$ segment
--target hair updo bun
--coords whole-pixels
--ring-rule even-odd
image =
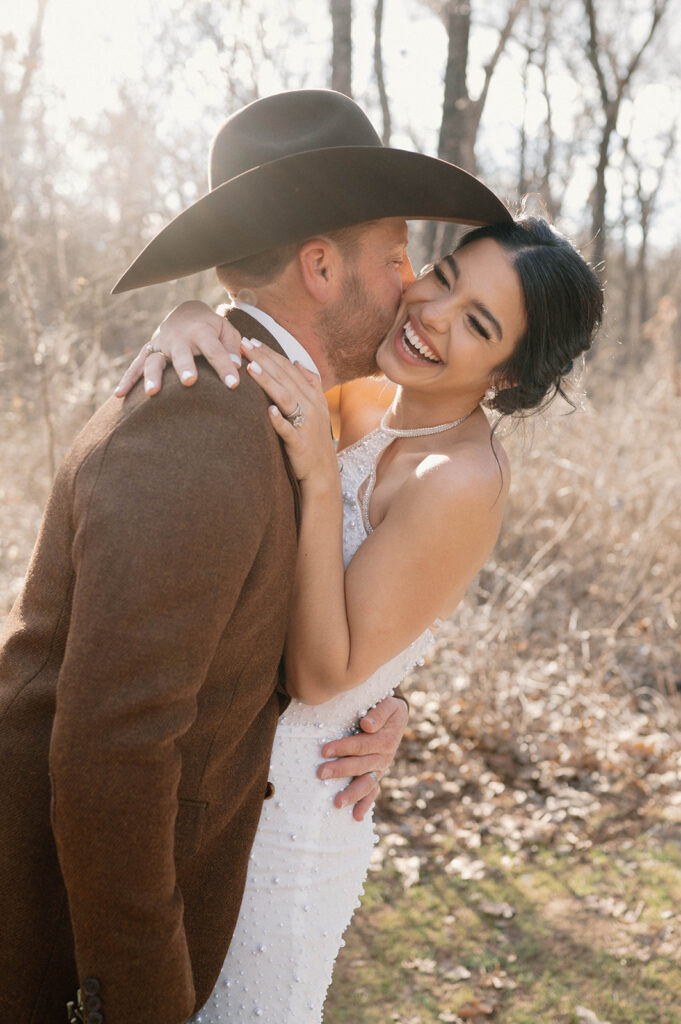
[[[482,238],[493,239],[510,254],[521,284],[525,303],[527,326],[513,353],[496,371],[498,393],[487,405],[505,416],[543,408],[558,394],[564,395],[563,378],[572,370],[574,360],[590,348],[603,316],[603,292],[599,279],[574,246],[540,217],[522,217],[512,223],[495,224],[472,230],[461,239],[457,250]]]

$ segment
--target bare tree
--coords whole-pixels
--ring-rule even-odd
[[[622,64],[622,57],[616,52],[612,37],[606,38],[599,28],[597,21],[597,3],[593,0],[583,0],[588,22],[587,55],[596,77],[602,108],[603,120],[598,147],[596,177],[591,199],[593,248],[593,262],[599,270],[603,271],[606,247],[606,173],[609,163],[611,141],[616,128],[622,101],[641,62],[643,55],[653,38],[668,4],[668,0],[652,0],[649,28],[638,46]]]
[[[42,341],[42,328],[38,321],[36,312],[38,308],[35,284],[29,261],[26,257],[27,244],[16,224],[12,198],[13,189],[6,175],[2,174],[0,178],[0,213],[4,227],[4,240],[8,250],[10,272],[8,276],[10,300],[15,308],[29,346],[38,382],[42,415],[46,438],[46,450],[50,479],[54,476],[56,468],[56,439],[47,368],[45,364],[46,351]]]
[[[446,0],[441,11],[446,26],[448,38],[448,53],[445,73],[443,106],[438,148],[438,156],[462,167],[472,173],[477,173],[477,162],[475,149],[478,132],[493,75],[510,37],[516,20],[528,0],[508,0],[495,48],[484,66],[484,76],[482,88],[476,99],[470,95],[467,78],[472,10],[470,0]],[[452,226],[430,224],[426,230],[425,246],[429,253],[450,248],[456,230]]]
[[[374,72],[376,79],[382,115],[383,128],[382,139],[385,146],[389,144],[392,130],[390,109],[385,82],[382,48],[382,31],[384,4],[383,0],[376,0],[374,16]]]
[[[626,163],[633,179],[633,193],[636,204],[636,217],[640,230],[640,239],[635,267],[638,296],[638,323],[641,327],[651,316],[649,251],[650,229],[656,213],[662,186],[678,141],[678,119],[674,123],[665,139],[660,162],[656,168],[646,154],[645,160],[634,154],[628,138],[623,138],[623,147]]]
[[[477,162],[475,148],[480,123],[493,75],[510,37],[515,22],[521,10],[526,6],[527,0],[509,0],[494,50],[485,64],[483,86],[477,98],[471,96],[468,89],[467,76],[472,7],[466,0],[448,0],[444,12],[448,36],[448,52],[445,78],[443,110],[438,149],[439,156],[461,166],[472,173],[477,173]]]
[[[330,8],[332,23],[332,45],[331,88],[352,97],[352,0],[330,0]]]
[[[39,61],[45,12],[49,0],[37,0],[35,17],[30,31],[26,50],[19,63],[22,69],[16,88],[11,87],[9,78],[0,62],[0,110],[3,126],[3,149],[5,173],[10,173],[9,162],[18,158],[21,141],[20,125],[26,102],[29,97],[35,74],[39,67]],[[17,45],[16,37],[9,33],[2,37],[2,59],[13,53]]]

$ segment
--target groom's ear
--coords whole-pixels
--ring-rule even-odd
[[[320,237],[307,240],[301,245],[298,251],[298,261],[301,276],[304,286],[312,298],[324,305],[336,300],[340,292],[341,277],[340,256],[338,249],[330,240]]]

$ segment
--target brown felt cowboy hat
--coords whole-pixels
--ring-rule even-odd
[[[322,233],[368,221],[393,217],[441,220],[477,225],[512,219],[504,204],[475,177],[446,161],[403,150],[385,147],[363,111],[345,95],[329,90],[302,90],[280,93],[253,102],[228,118],[215,136],[210,154],[210,191],[163,228],[130,265],[113,289],[114,293],[175,279]]]

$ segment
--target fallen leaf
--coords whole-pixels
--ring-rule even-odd
[[[496,1005],[488,1001],[476,999],[468,1002],[458,1009],[458,1016],[464,1019],[471,1019],[480,1015],[491,1016],[495,1011]]]
[[[484,899],[480,901],[479,906],[483,913],[493,916],[508,919],[512,918],[515,914],[514,908],[509,904],[503,901],[497,902]]]
[[[600,1019],[593,1011],[581,1006],[577,1006],[575,1012],[578,1019],[583,1024],[610,1024],[610,1022]]]
[[[430,975],[434,974],[437,968],[436,960],[420,958],[415,958],[408,961],[403,961],[401,966],[406,969],[411,969],[416,970],[422,973]]]

